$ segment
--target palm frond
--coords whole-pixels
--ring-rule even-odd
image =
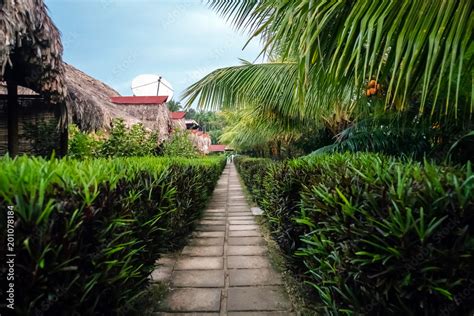
[[[361,90],[371,78],[377,80],[385,90],[387,105],[392,106],[397,98],[403,106],[409,104],[406,100],[415,96],[419,101],[414,104],[420,113],[445,115],[452,111],[456,117],[460,111],[459,106],[468,106],[471,112],[474,96],[472,84],[467,86],[468,92],[461,89],[464,81],[472,82],[473,54],[467,53],[473,49],[474,16],[473,9],[474,3],[470,0],[438,0],[386,1],[382,0],[362,1],[303,0],[297,1],[257,0],[228,1],[224,0],[208,0],[209,6],[230,19],[236,27],[252,32],[252,37],[262,37],[264,41],[264,51],[268,54],[277,51],[281,57],[296,60],[298,65],[298,86],[304,91],[313,66],[321,67],[337,80],[352,76],[355,86]],[[425,108],[427,104],[433,104],[430,109]]]

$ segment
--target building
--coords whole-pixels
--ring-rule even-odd
[[[173,128],[176,129],[182,130],[186,130],[187,128],[185,121],[186,112],[182,111],[177,111],[179,112],[172,112],[171,111],[170,116],[173,122]]]
[[[224,153],[226,150],[226,145],[223,145],[217,144],[215,145],[210,145],[209,148],[209,152],[212,153]]]
[[[211,139],[209,135],[208,134],[198,130],[190,130],[190,139],[191,141],[199,151],[203,154],[208,154],[209,152],[209,148],[211,145]]]
[[[46,8],[42,0],[26,1],[3,0],[0,6],[0,80],[1,84],[0,109],[0,154],[9,153],[12,157],[22,153],[31,153],[32,145],[25,136],[28,125],[35,127],[39,121],[54,127],[50,135],[41,135],[55,145],[54,149],[59,156],[67,153],[67,113],[65,101],[67,94],[62,56],[63,50],[59,32],[48,15]]]
[[[159,134],[159,142],[168,139],[173,128],[173,123],[171,119],[170,113],[166,104],[167,96],[121,96],[117,97],[112,97],[111,101],[117,108],[139,120],[143,123],[145,127]]]

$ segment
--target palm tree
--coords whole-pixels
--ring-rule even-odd
[[[168,107],[169,111],[174,112],[176,112],[182,110],[182,108],[181,103],[173,100],[171,100],[166,103]]]
[[[409,124],[426,119],[438,123],[445,121],[461,125],[468,121],[467,129],[472,122],[472,113],[474,106],[474,95],[472,73],[474,47],[472,39],[474,23],[473,2],[468,0],[358,1],[301,0],[297,1],[263,0],[244,0],[240,1],[208,0],[208,5],[231,21],[236,27],[250,33],[250,39],[260,37],[264,45],[263,53],[268,57],[269,62],[262,64],[244,62],[241,66],[218,69],[187,89],[185,96],[188,103],[197,101],[200,106],[234,108],[244,105],[270,112],[276,112],[287,118],[323,120],[334,116],[338,106],[352,109],[346,115],[349,122],[354,121],[363,113],[364,118],[382,100],[384,110],[415,113],[415,119],[405,122]]]
[[[468,113],[472,113],[474,101],[472,73],[474,46],[472,41],[474,24],[473,2],[469,0],[444,1],[440,0],[386,1],[349,1],[311,0],[291,1],[269,0],[244,0],[240,1],[208,0],[209,6],[229,19],[238,28],[246,30],[251,34],[251,38],[261,37],[264,44],[264,53],[270,56],[278,56],[284,61],[292,61],[296,72],[296,86],[300,102],[314,100],[313,93],[323,90],[336,83],[351,84],[360,95],[364,92],[368,83],[373,80],[380,84],[384,94],[387,107],[397,107],[400,111],[414,105],[423,115],[439,113],[444,116],[451,114],[456,117],[463,113],[459,106],[467,106]],[[196,89],[189,89],[188,97],[196,93]],[[416,98],[416,105],[409,104],[408,100]],[[310,89],[316,79],[316,89]],[[210,74],[207,79],[211,78],[216,74]],[[322,73],[326,80],[320,79]],[[260,73],[255,67],[253,72]]]

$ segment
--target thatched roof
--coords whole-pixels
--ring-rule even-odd
[[[109,129],[113,119],[118,118],[123,119],[126,125],[130,126],[141,122],[140,120],[130,115],[111,102],[111,97],[116,97],[121,95],[109,86],[102,82],[93,78],[81,71],[70,65],[65,63],[66,82],[68,89],[67,103],[69,112],[71,113],[73,122],[77,124],[81,130],[90,131],[95,131],[103,129]]]
[[[168,128],[168,121],[171,125],[171,120],[169,117],[169,112],[166,106],[160,107],[161,111],[159,116],[164,116],[159,120],[153,122],[143,119],[142,115],[133,115],[122,106],[112,103],[111,98],[121,96],[118,92],[104,83],[88,75],[69,64],[64,63],[65,82],[67,87],[67,95],[65,99],[69,114],[70,121],[75,123],[82,131],[91,131],[106,130],[110,129],[112,121],[117,118],[123,119],[125,124],[129,126],[140,123],[150,130],[155,130],[160,129],[162,135]],[[18,95],[36,95],[36,93],[30,89],[18,86]],[[6,82],[0,82],[0,95],[7,94]],[[160,128],[156,128],[159,123]]]
[[[63,47],[61,43],[60,34],[48,15],[46,7],[43,0],[0,0],[0,81],[7,80],[13,80],[22,86],[30,88],[55,102],[60,101],[66,96],[66,89],[64,81],[64,70],[62,62]]]

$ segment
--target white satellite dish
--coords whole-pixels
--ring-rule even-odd
[[[168,96],[167,102],[173,98],[174,91],[171,84],[166,80],[162,77],[158,75],[146,74],[142,74],[133,79],[132,84],[132,91],[134,96]]]

